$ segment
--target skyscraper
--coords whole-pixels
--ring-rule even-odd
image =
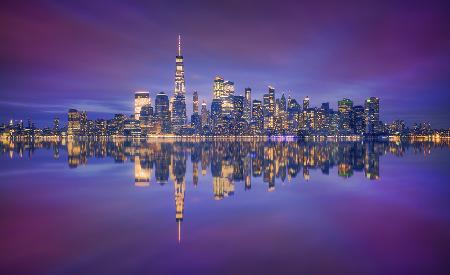
[[[351,124],[355,133],[359,135],[363,134],[365,131],[365,117],[364,113],[365,111],[363,106],[354,106],[353,109],[352,123]]]
[[[53,123],[53,130],[54,134],[58,134],[60,129],[60,122],[59,118],[55,117]]]
[[[160,129],[162,133],[170,133],[171,125],[169,106],[169,99],[168,97],[165,93],[161,92],[157,94],[155,101],[155,115],[157,118],[157,123],[159,123]]]
[[[80,113],[75,109],[69,109],[68,114],[68,135],[71,136],[75,136],[80,134],[80,127],[81,129],[80,122]]]
[[[216,76],[214,80],[213,89],[213,99],[221,99],[224,94],[224,79],[220,76]]]
[[[235,119],[239,119],[243,118],[244,114],[244,100],[245,102],[244,96],[234,96],[233,99],[233,118]]]
[[[305,110],[309,108],[310,102],[310,98],[307,96],[306,96],[303,101],[303,110]]]
[[[264,124],[264,119],[262,102],[259,100],[253,100],[252,105],[252,130],[253,134],[261,134]]]
[[[249,123],[251,119],[252,102],[251,99],[251,88],[245,88],[244,95],[245,100],[244,101],[244,116],[243,118]]]
[[[220,99],[213,99],[212,103],[211,104],[211,118],[214,129],[215,128],[221,124],[222,116],[222,103]]]
[[[234,82],[230,81],[225,81],[224,84],[224,89],[222,99],[222,115],[227,116],[231,116],[233,111],[233,106],[234,86]]]
[[[185,85],[184,68],[183,57],[181,53],[181,35],[178,35],[178,49],[176,59],[175,83],[174,88],[174,95],[171,107],[172,107],[172,114],[171,119],[172,125],[174,132],[178,133],[186,122],[187,115],[186,114],[185,91]]]
[[[202,132],[205,127],[209,126],[210,114],[207,108],[207,105],[205,101],[202,102],[201,115],[201,124],[202,130],[201,128]]]
[[[134,109],[134,115],[136,120],[139,120],[140,113],[143,106],[151,104],[149,93],[148,91],[137,91],[135,92]]]
[[[197,91],[194,91],[193,96],[193,113],[198,113],[199,111],[198,93]]]
[[[380,125],[379,112],[379,98],[375,97],[369,97],[371,98],[366,99],[364,109],[365,107],[366,125],[366,133],[371,134],[377,134],[381,129]]]
[[[183,57],[181,51],[181,35],[178,35],[178,49],[176,59],[175,83],[174,92],[175,96],[178,95],[185,95],[185,83],[184,70],[184,66]]]
[[[179,133],[179,132],[186,123],[186,108],[185,97],[186,96],[178,94],[180,95],[176,95],[172,104],[172,114],[171,116],[172,128],[175,133]]]
[[[213,89],[213,99],[218,100],[220,100],[221,104],[221,111],[222,116],[232,116],[233,106],[234,86],[234,82],[230,81],[226,81],[220,76],[216,76],[214,80]]]
[[[340,128],[343,134],[351,134],[352,132],[351,122],[352,120],[352,114],[353,102],[349,99],[345,98],[339,101],[338,102],[338,110],[340,117]]]

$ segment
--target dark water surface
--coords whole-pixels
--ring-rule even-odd
[[[131,273],[164,274],[182,273],[219,274],[338,274],[449,274],[450,253],[450,152],[448,144],[419,143],[365,142],[318,143],[265,141],[165,142],[144,142],[132,141],[110,142],[75,141],[67,143],[4,143],[0,145],[0,274],[127,274]]]

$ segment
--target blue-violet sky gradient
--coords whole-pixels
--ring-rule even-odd
[[[69,108],[87,109],[89,118],[110,118],[117,112],[131,114],[134,90],[148,89],[153,99],[158,91],[173,93],[177,33],[181,33],[185,63],[188,111],[191,110],[192,92],[197,89],[201,98],[211,102],[213,79],[217,74],[236,83],[236,94],[242,94],[245,87],[252,87],[254,99],[267,91],[267,85],[275,86],[277,98],[284,92],[299,100],[308,95],[315,106],[328,101],[334,109],[338,100],[344,97],[353,99],[356,105],[363,104],[364,99],[370,96],[381,97],[381,118],[387,122],[397,119],[404,119],[410,124],[417,121],[430,121],[435,128],[450,126],[450,30],[449,1],[173,1],[19,1],[1,1],[0,9],[0,121],[32,118],[40,126],[50,125],[53,117],[60,117],[64,124],[67,119],[66,113]]]

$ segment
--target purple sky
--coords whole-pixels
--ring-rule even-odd
[[[159,90],[172,94],[177,33],[182,33],[188,103],[190,111],[192,91],[198,90],[201,99],[211,100],[213,79],[216,74],[235,82],[238,95],[248,86],[254,90],[253,97],[261,97],[269,84],[276,88],[277,98],[283,92],[299,99],[309,95],[314,106],[328,100],[334,108],[338,99],[349,97],[360,105],[367,96],[378,96],[381,100],[381,116],[383,120],[404,119],[409,123],[417,121],[431,121],[433,127],[449,127],[450,77],[450,6],[443,1],[385,1],[321,1],[302,2],[298,1],[197,1],[190,3],[186,1],[119,1],[115,4],[111,1],[3,1],[0,5],[0,120],[34,118],[42,127],[56,115],[65,121],[67,109],[72,107],[87,110],[90,118],[109,117],[118,112],[132,113],[133,92],[138,89],[149,89],[153,98]]]

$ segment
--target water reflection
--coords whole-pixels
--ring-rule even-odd
[[[310,180],[310,170],[319,169],[324,174],[328,175],[333,168],[337,167],[337,175],[344,178],[352,177],[354,173],[363,172],[367,179],[375,180],[380,178],[379,165],[380,157],[389,154],[401,157],[408,150],[425,155],[430,154],[433,147],[449,147],[449,143],[417,142],[331,142],[263,141],[252,140],[248,141],[183,141],[169,140],[161,141],[127,140],[112,141],[73,140],[56,142],[8,142],[0,143],[0,154],[8,154],[11,158],[15,156],[31,158],[35,151],[39,149],[53,150],[53,157],[58,160],[61,156],[61,151],[67,151],[67,160],[69,168],[76,168],[81,165],[88,165],[88,158],[112,158],[117,164],[129,161],[134,162],[135,168],[135,185],[139,187],[149,186],[153,170],[156,182],[163,185],[171,181],[178,183],[186,182],[187,162],[192,166],[192,184],[197,185],[199,181],[199,176],[206,176],[208,169],[213,177],[214,199],[222,199],[234,193],[234,182],[244,182],[244,189],[251,189],[251,178],[262,177],[267,186],[269,191],[274,189],[276,179],[283,182],[296,178],[299,174],[306,180]]]
[[[328,175],[335,169],[339,177],[346,178],[352,177],[356,173],[362,173],[368,181],[380,179],[380,157],[390,154],[401,157],[408,150],[425,155],[430,154],[433,147],[449,147],[449,143],[415,142],[329,142],[265,141],[252,140],[226,141],[213,140],[207,141],[186,141],[168,140],[162,141],[126,140],[104,140],[100,141],[84,140],[72,140],[70,141],[29,143],[25,142],[0,143],[0,152],[5,155],[22,157],[26,156],[31,157],[36,150],[41,149],[53,150],[54,159],[61,159],[62,152],[67,152],[67,163],[70,168],[76,168],[81,165],[88,165],[90,158],[112,159],[115,163],[134,162],[134,185],[140,188],[149,186],[152,178],[160,185],[174,183],[175,217],[178,228],[178,241],[181,241],[181,224],[183,220],[185,194],[187,181],[197,186],[201,177],[205,177],[209,172],[212,177],[212,195],[215,200],[221,200],[233,195],[235,191],[235,184],[242,183],[244,191],[252,188],[252,179],[260,177],[267,186],[267,191],[275,191],[277,181],[283,183],[298,177],[309,180],[311,176],[310,170],[320,170],[322,174]]]

